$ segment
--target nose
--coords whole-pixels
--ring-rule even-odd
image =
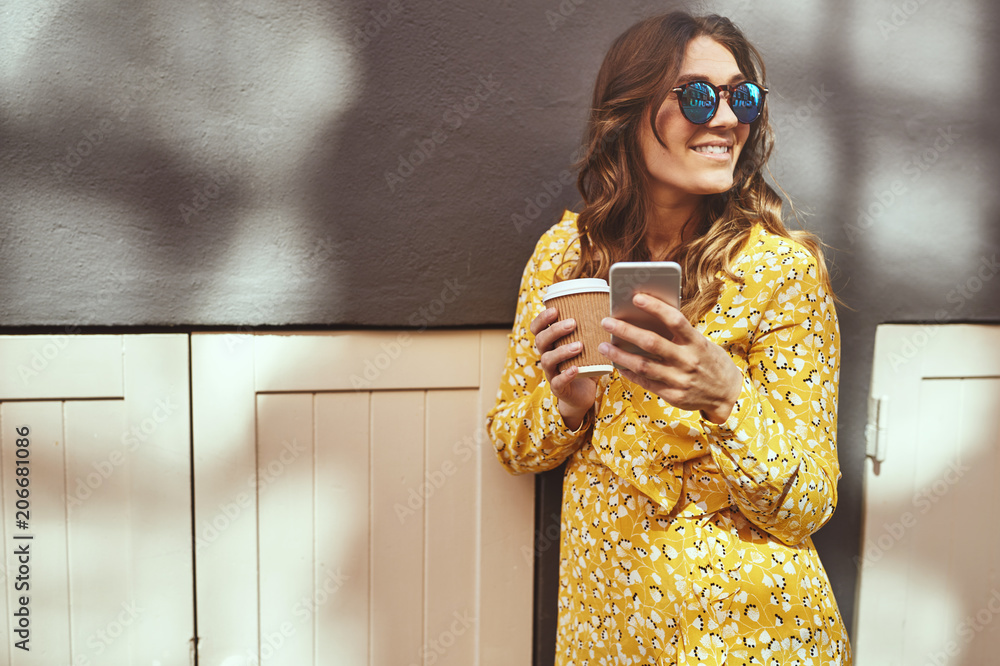
[[[719,103],[717,111],[709,122],[709,126],[728,127],[733,127],[739,124],[738,120],[730,105],[731,96],[731,92],[727,90],[719,91]]]

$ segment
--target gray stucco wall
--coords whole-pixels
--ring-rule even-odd
[[[875,326],[881,322],[999,321],[998,135],[993,117],[1000,104],[998,7],[984,0],[659,2],[591,0],[514,0],[504,3],[278,0],[91,2],[5,0],[0,6],[0,317],[4,331],[26,327],[314,325],[336,327],[506,326],[512,321],[518,278],[537,237],[578,199],[566,173],[579,142],[596,69],[611,39],[639,17],[674,7],[725,13],[739,23],[765,54],[779,144],[772,170],[811,228],[827,242],[842,306],[841,452],[843,475],[839,512],[817,539],[847,621],[852,621],[860,520],[864,421]]]

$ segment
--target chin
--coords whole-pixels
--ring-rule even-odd
[[[698,189],[697,194],[704,195],[719,194],[724,193],[732,189],[735,183],[734,179],[731,177],[727,179],[714,179],[708,182],[703,183],[702,187]]]

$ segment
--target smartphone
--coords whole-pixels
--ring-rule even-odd
[[[668,339],[672,337],[670,332],[658,318],[637,308],[631,300],[636,293],[646,293],[679,308],[681,292],[681,266],[675,262],[617,262],[610,267],[611,316],[652,331]],[[652,354],[628,342],[612,336],[612,343],[625,351],[651,358]]]

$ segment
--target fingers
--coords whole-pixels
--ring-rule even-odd
[[[581,342],[577,341],[566,345],[561,345],[543,354],[541,358],[542,368],[554,376],[559,374],[558,367],[561,362],[574,358],[582,352],[583,346]]]
[[[662,357],[666,350],[661,348],[661,342],[666,342],[662,337],[653,332],[624,321],[609,317],[602,320],[602,327],[619,341],[631,343],[643,350],[658,357]]]
[[[637,294],[632,298],[635,305],[662,322],[670,338],[662,337],[663,329],[656,332],[613,317],[602,319],[602,327],[620,341],[629,342],[653,357],[627,352],[614,344],[602,343],[599,348],[600,352],[622,369],[621,374],[629,380],[655,391],[674,388],[685,389],[691,374],[696,369],[693,354],[700,334],[692,327],[678,309],[652,296],[645,294]]]
[[[639,293],[634,295],[633,303],[641,309],[652,314],[662,321],[672,335],[672,341],[677,344],[685,344],[691,342],[695,339],[695,330],[681,312],[675,307],[651,295]]]
[[[621,376],[630,381],[641,386],[645,389],[656,394],[666,393],[670,388],[661,382],[657,382],[650,379],[645,376],[637,374],[630,370],[619,370]]]
[[[654,297],[644,294],[637,294],[632,298],[635,305],[651,316],[652,320],[645,322],[640,326],[612,317],[608,317],[602,320],[602,327],[617,338],[633,344],[656,357],[668,361],[674,360],[682,348],[697,342],[700,335],[690,324],[678,309]],[[662,326],[654,327],[654,321],[661,321]],[[658,330],[651,330],[642,326],[647,326]]]
[[[573,381],[578,378],[579,370],[577,366],[571,366],[561,373],[554,372],[549,383],[554,394],[558,396],[564,396],[571,391]]]
[[[549,327],[558,317],[558,311],[553,306],[545,309],[536,316],[530,325],[530,329],[533,335],[537,336],[542,331]]]
[[[654,381],[659,381],[665,379],[666,367],[659,361],[625,351],[613,344],[602,341],[597,350],[609,359],[620,368],[625,368],[625,370],[620,370],[621,374],[634,382],[639,383],[633,376],[638,376]]]
[[[557,387],[561,382],[554,381],[559,374],[558,365],[562,362],[577,356],[582,352],[582,342],[556,346],[559,340],[573,331],[577,327],[574,319],[555,321],[559,314],[555,308],[548,308],[540,313],[531,323],[531,329],[535,336],[535,346],[540,355],[542,368],[549,380]]]
[[[571,365],[562,372],[558,370],[559,364],[580,355],[584,346],[580,341],[556,346],[558,341],[577,328],[573,319],[558,321],[558,311],[554,308],[546,308],[532,322],[530,328],[535,336],[535,346],[540,355],[540,364],[553,393],[558,399],[558,408],[566,423],[575,429],[587,411],[593,408],[596,396],[597,381],[591,378],[580,377],[578,367]]]
[[[548,308],[538,315],[532,323],[531,328],[535,336],[535,345],[540,355],[544,355],[554,347],[557,341],[574,330],[576,325],[575,320],[569,319],[556,322],[558,314],[555,308]]]
[[[616,364],[622,377],[661,397],[672,405],[684,408],[685,398],[690,387],[682,373],[678,373],[676,368],[663,364],[656,360],[627,352],[612,344],[604,342],[599,347],[599,351]]]
[[[618,340],[630,343],[659,359],[669,362],[676,355],[677,347],[657,333],[624,321],[611,317],[602,319],[601,326]],[[615,361],[632,368],[633,362],[622,362],[613,355],[623,354],[627,357],[634,357],[634,363],[646,358],[625,352],[612,343],[609,347],[609,353],[605,355]]]

